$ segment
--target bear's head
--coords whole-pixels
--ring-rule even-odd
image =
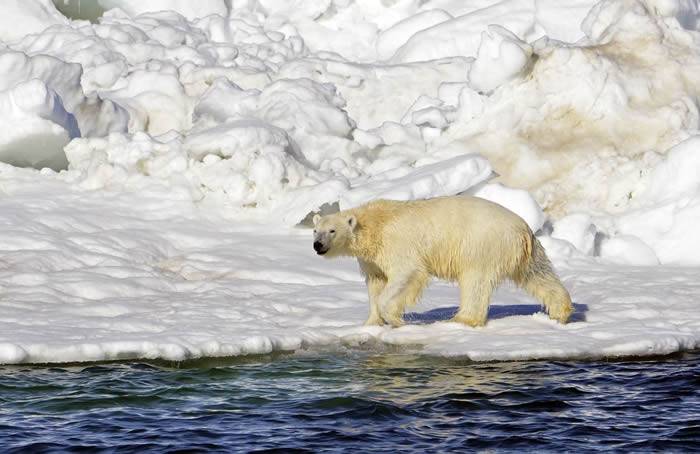
[[[325,216],[315,215],[313,219],[314,227],[314,241],[313,245],[314,249],[318,255],[323,255],[327,257],[333,257],[347,254],[349,245],[354,235],[355,230],[357,226],[357,220],[354,215],[341,212]]]

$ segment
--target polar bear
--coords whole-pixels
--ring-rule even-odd
[[[505,279],[510,279],[541,301],[552,319],[566,324],[573,310],[570,296],[554,272],[543,248],[523,219],[502,206],[480,198],[467,196],[453,196],[414,201],[377,200],[355,208],[324,216],[314,215],[314,251],[325,257],[350,256],[357,258],[368,287],[370,310],[366,325],[402,325],[404,308],[415,303],[432,277],[457,282],[460,288],[460,307],[453,320],[473,327],[485,325],[492,291]]]

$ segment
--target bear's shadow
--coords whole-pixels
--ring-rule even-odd
[[[511,316],[519,316],[532,315],[540,312],[544,313],[544,309],[541,305],[533,304],[516,304],[512,305],[493,305],[489,307],[488,316],[488,320],[500,319]],[[447,321],[455,315],[459,307],[456,306],[433,309],[422,313],[412,312],[405,314],[404,319],[407,323],[416,324],[427,324],[442,321]],[[579,322],[586,321],[585,315],[589,307],[585,304],[573,303],[574,309],[574,313],[571,315],[570,322]]]

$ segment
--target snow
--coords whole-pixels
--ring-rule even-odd
[[[468,79],[470,87],[481,92],[489,92],[508,81],[513,79],[522,74],[531,62],[532,50],[531,46],[521,40],[515,35],[503,27],[496,25],[490,25],[488,31],[482,32],[481,41],[477,56],[468,73]]]
[[[150,0],[146,2],[138,0],[98,0],[99,5],[106,10],[113,8],[118,8],[132,16],[153,12],[168,11],[174,11],[191,20],[212,15],[226,16],[227,12],[226,3],[224,0],[199,0],[195,3],[188,0]]]
[[[166,1],[99,0],[106,13],[95,23],[64,18],[48,0],[10,1],[4,6],[0,26],[0,363],[62,362],[159,357],[176,361],[206,356],[230,356],[343,345],[389,344],[424,354],[484,360],[645,356],[699,348],[698,273],[700,246],[695,227],[700,223],[700,63],[697,1],[676,0],[573,0],[569,2],[520,0],[278,1]],[[305,224],[312,214],[353,207],[379,197],[405,200],[465,193],[497,202],[521,216],[538,235],[573,296],[577,312],[568,326],[550,322],[534,301],[509,285],[497,291],[487,327],[474,329],[448,322],[458,299],[456,287],[436,282],[400,329],[361,326],[368,312],[366,292],[356,264],[350,260],[326,261],[314,255]]]
[[[39,80],[34,79],[20,83],[11,89],[0,92],[0,113],[6,120],[0,127],[0,160],[17,166],[48,167],[58,170],[67,165],[63,148],[70,140],[80,135],[75,117],[66,111],[59,96]]]
[[[0,277],[3,310],[0,314],[0,363],[86,361],[135,358],[161,358],[177,361],[204,356],[227,356],[345,345],[353,347],[384,343],[430,355],[467,357],[474,360],[554,358],[584,358],[660,354],[699,347],[700,319],[697,315],[698,268],[611,267],[587,258],[567,262],[549,250],[577,307],[573,322],[565,326],[549,320],[535,301],[510,286],[497,291],[487,327],[475,329],[449,322],[458,300],[457,288],[437,282],[407,316],[409,324],[398,329],[362,326],[368,310],[364,285],[353,260],[326,260],[315,255],[309,230],[237,223],[218,212],[154,194],[81,190],[54,173],[45,175],[41,187],[36,187],[37,171],[2,166],[1,172],[3,185]]]
[[[0,17],[0,42],[11,42],[20,39],[29,34],[36,34],[41,32],[52,25],[68,23],[67,19],[57,12],[50,0],[4,0],[2,5],[3,9],[3,13]]]

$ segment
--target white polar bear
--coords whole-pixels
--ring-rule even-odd
[[[356,208],[321,217],[314,216],[314,250],[325,257],[350,256],[357,258],[368,287],[370,311],[366,325],[380,325],[386,322],[394,326],[401,326],[405,307],[415,303],[432,276],[459,283],[461,296],[460,308],[453,320],[471,326],[483,326],[486,322],[489,303],[493,290],[504,280],[509,278],[542,302],[551,318],[563,323],[567,322],[573,310],[569,294],[555,274],[543,248],[528,226],[519,216],[499,205],[480,198],[465,196],[455,196],[408,202],[384,200],[377,200]]]

